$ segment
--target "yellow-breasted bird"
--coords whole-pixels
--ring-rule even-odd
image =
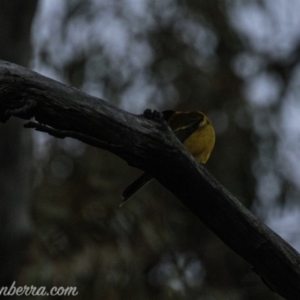
[[[177,137],[183,144],[188,152],[192,154],[195,159],[200,163],[205,164],[209,158],[215,143],[215,132],[211,123],[205,114],[199,111],[191,111],[183,112],[168,110],[162,112],[165,119],[168,124],[174,132]],[[152,176],[145,172],[144,174],[127,187],[123,192],[122,197],[122,204],[126,201],[151,180]]]

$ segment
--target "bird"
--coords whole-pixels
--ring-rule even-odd
[[[166,110],[162,112],[163,117],[175,134],[178,139],[182,142],[186,149],[199,163],[204,164],[207,162],[214,147],[215,143],[215,131],[208,117],[202,111],[185,111],[185,112],[170,110]],[[144,173],[124,190],[122,194],[122,201],[120,205],[121,206],[138,191],[154,178],[148,173]]]

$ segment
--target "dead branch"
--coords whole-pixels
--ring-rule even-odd
[[[86,94],[76,89],[45,77],[17,65],[6,62],[0,60],[0,121],[5,122],[12,116],[35,120],[27,123],[26,127],[34,128],[60,138],[72,137],[94,146],[105,149],[121,157],[131,165],[149,172],[191,210],[200,220],[233,250],[247,261],[271,289],[287,299],[300,300],[300,256],[293,248],[252,214],[234,197],[201,165],[197,163],[179,142],[164,122],[150,120],[141,116],[136,116],[115,107],[109,103]]]

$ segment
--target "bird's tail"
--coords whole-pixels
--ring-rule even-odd
[[[144,186],[149,182],[151,181],[152,177],[150,174],[146,173],[145,173],[142,175],[136,180],[132,183],[123,191],[122,196],[122,203],[119,205],[121,206],[131,197],[140,189]]]

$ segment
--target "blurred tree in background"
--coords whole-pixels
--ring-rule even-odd
[[[22,127],[22,121],[14,119],[4,125],[0,125],[0,194],[0,262],[1,266],[0,273],[0,288],[3,286],[9,286],[16,278],[20,263],[23,259],[30,234],[29,206],[30,201],[32,169],[31,167],[32,153],[32,141],[30,132],[25,132]],[[0,4],[0,59],[9,61],[27,67],[31,57],[31,53],[30,32],[37,5],[37,0],[30,0],[25,2],[21,0],[3,0]]]
[[[278,1],[275,7],[271,0],[238,1],[232,0],[206,1],[96,0],[84,1],[42,0],[35,18],[32,35],[34,47],[32,66],[37,71],[111,102],[115,105],[134,113],[142,113],[145,108],[159,109],[202,110],[208,115],[215,127],[217,135],[216,147],[206,167],[222,184],[249,208],[299,250],[299,155],[299,81],[300,33],[299,0],[288,2]],[[59,140],[35,132],[35,191],[32,211],[34,234],[26,260],[18,276],[18,285],[77,286],[79,290],[78,299],[230,299],[281,299],[267,288],[246,263],[228,248],[166,190],[154,182],[138,193],[123,208],[119,208],[121,191],[141,173],[129,167],[123,161],[107,152],[90,147],[71,139]]]

